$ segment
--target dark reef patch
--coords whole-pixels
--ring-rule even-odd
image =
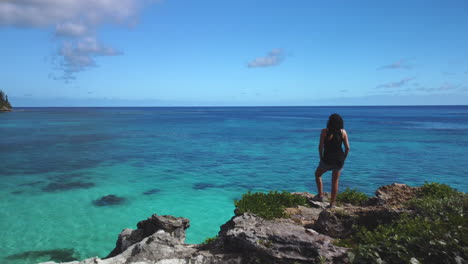
[[[158,189],[153,189],[143,192],[144,195],[152,195],[160,192],[162,190]]]
[[[77,182],[61,183],[57,183],[57,182],[49,184],[41,189],[45,192],[65,191],[75,189],[87,189],[95,186],[95,184],[90,182],[84,182],[77,181]]]
[[[20,161],[9,163],[7,167],[2,172],[2,176],[29,175],[34,174],[38,174],[59,173],[66,174],[71,171],[81,170],[88,168],[94,168],[100,165],[104,161],[102,160],[87,158],[76,158],[76,160],[72,160],[68,159],[66,155],[59,156],[58,154],[51,154],[44,157],[38,154],[31,151],[25,153],[27,153],[36,159],[36,162],[28,163],[21,163]],[[86,156],[86,153],[80,152],[75,152],[75,156],[81,157]]]
[[[112,135],[106,134],[97,134],[93,133],[95,134],[85,134],[69,136],[62,139],[62,143],[67,143],[75,145],[76,144],[81,144],[94,143],[98,141],[101,141],[110,140],[114,138]]]
[[[11,255],[4,258],[7,260],[19,260],[24,259],[35,260],[40,258],[47,257],[52,261],[59,262],[68,262],[77,260],[80,258],[78,253],[73,249],[54,249],[50,250],[28,251],[22,253]]]
[[[214,188],[217,187],[213,184],[209,183],[197,183],[193,185],[192,188],[196,190],[201,190],[210,188]]]
[[[20,194],[25,192],[23,191],[17,190],[19,191],[12,191],[11,194],[16,194],[14,195]]]
[[[43,183],[43,181],[33,181],[35,182],[30,182],[17,185],[19,186],[29,186],[33,187]]]
[[[141,168],[145,167],[145,163],[140,161],[136,162],[133,162],[131,165],[134,167]]]
[[[83,173],[69,173],[67,174],[62,174],[48,177],[48,179],[50,179],[56,181],[61,181],[73,179],[80,178],[88,178],[90,177],[85,177]]]
[[[114,195],[106,195],[108,196],[104,196],[98,199],[93,201],[93,204],[96,206],[107,206],[118,205],[122,204],[127,200],[123,197],[121,197]]]

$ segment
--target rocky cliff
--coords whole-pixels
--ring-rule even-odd
[[[189,226],[189,220],[181,217],[153,215],[137,224],[137,229],[124,229],[118,237],[115,249],[106,257],[102,259],[96,257],[78,262],[68,262],[68,264],[89,264],[93,263],[112,264],[191,264],[240,263],[349,263],[349,248],[336,246],[332,242],[336,239],[350,236],[353,231],[352,225],[364,226],[370,229],[394,221],[401,213],[409,212],[407,208],[400,205],[415,196],[417,189],[403,184],[393,184],[377,189],[376,196],[367,200],[363,205],[357,206],[347,204],[331,209],[327,208],[328,203],[315,201],[310,193],[295,193],[307,198],[310,207],[302,206],[295,208],[287,208],[286,212],[289,217],[271,220],[266,220],[250,213],[246,213],[234,216],[228,222],[221,226],[218,236],[212,241],[206,244],[184,244],[185,231]],[[45,262],[50,264],[55,262]]]

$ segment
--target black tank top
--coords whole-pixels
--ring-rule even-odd
[[[342,167],[344,162],[344,152],[342,148],[343,141],[342,130],[335,130],[327,129],[327,134],[324,143],[324,156],[323,160],[326,164],[335,166]]]

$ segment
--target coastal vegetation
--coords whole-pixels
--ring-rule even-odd
[[[348,187],[342,192],[337,194],[337,201],[338,205],[342,205],[342,204],[346,203],[354,205],[362,205],[369,197],[364,193],[356,189],[351,189]]]
[[[244,194],[240,200],[235,200],[236,214],[242,214],[246,212],[253,213],[265,219],[273,219],[277,218],[288,217],[284,210],[285,208],[296,207],[300,205],[304,206],[308,206],[306,198],[299,195],[295,195],[285,191],[281,192],[275,191],[271,191],[267,193],[259,192],[252,193],[250,191]]]
[[[412,196],[405,201],[384,205],[374,204],[376,197],[369,197],[356,189],[349,188],[338,194],[337,201],[340,208],[333,209],[319,218],[315,225],[317,227],[333,219],[326,216],[331,214],[345,222],[354,219],[364,219],[353,213],[353,208],[362,208],[369,212],[369,217],[373,215],[377,218],[383,217],[380,224],[367,224],[363,221],[355,221],[348,228],[347,232],[336,235],[335,245],[350,249],[348,254],[350,263],[361,263],[365,264],[384,263],[463,263],[459,261],[468,259],[468,221],[465,213],[468,208],[468,195],[458,191],[445,184],[435,183],[426,183],[420,187],[407,187],[415,190]],[[285,192],[271,191],[267,193],[259,192],[248,192],[239,200],[235,200],[236,216],[248,211],[265,219],[288,218],[285,208],[308,206],[308,199],[302,196]],[[378,216],[384,207],[387,213]],[[391,210],[397,210],[398,214],[393,214]],[[395,192],[394,196],[402,195]],[[375,219],[369,222],[380,221]],[[331,232],[331,236],[335,237]]]
[[[371,231],[365,227],[354,227],[360,230],[348,238],[340,240],[337,245],[352,248],[352,263],[457,263],[462,263],[461,261],[468,258],[468,219],[465,214],[468,207],[468,195],[457,191],[445,184],[433,183],[425,183],[418,191],[416,197],[403,204],[403,209],[407,209],[409,213],[404,213],[395,222],[385,225],[381,225]]]
[[[8,97],[1,89],[0,91],[0,112],[5,111],[11,111],[12,107],[8,99]]]

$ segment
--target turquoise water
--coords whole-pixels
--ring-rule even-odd
[[[318,162],[318,137],[330,114],[336,112],[343,116],[350,140],[351,151],[341,178],[340,188],[351,187],[372,194],[378,186],[395,182],[420,185],[427,181],[444,182],[466,193],[468,186],[468,157],[465,153],[468,145],[468,106],[428,106],[424,107],[228,107],[206,108],[17,108],[14,112],[0,114],[0,154],[2,163],[0,167],[0,227],[3,245],[0,254],[1,263],[32,263],[49,259],[30,252],[27,258],[6,256],[33,251],[73,248],[74,256],[81,259],[97,256],[103,257],[113,249],[118,233],[125,228],[136,228],[136,223],[155,213],[186,217],[192,221],[187,234],[187,243],[198,243],[217,234],[220,226],[233,216],[233,201],[249,190],[256,191],[279,190],[316,192],[313,174]],[[123,203],[99,207],[94,202],[107,194],[124,198]],[[325,174],[324,180],[326,192],[330,190],[330,174]]]

